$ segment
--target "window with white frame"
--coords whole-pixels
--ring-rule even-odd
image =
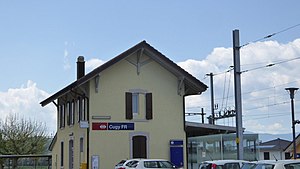
[[[82,97],[78,97],[77,101],[76,102],[76,109],[78,116],[78,122],[83,121],[87,120],[86,119],[87,105],[87,98]]]
[[[72,100],[70,106],[70,125],[74,125],[74,123],[75,119],[74,121],[75,115],[75,102],[76,101]]]
[[[67,102],[65,110],[67,112],[65,113],[67,116],[67,124],[69,127],[70,123],[70,102]]]
[[[81,116],[80,120],[83,121],[85,120],[86,108],[87,107],[86,102],[86,98],[82,98],[81,101],[81,113],[80,118]]]
[[[132,112],[133,116],[137,116],[139,113],[139,94],[137,93],[132,93]]]
[[[142,92],[138,92],[134,91],[136,92],[126,92],[125,95],[126,115],[126,119],[130,120],[131,119],[143,119],[150,120],[153,118],[152,107],[152,93]]]
[[[76,103],[76,113],[78,116],[78,122],[80,122],[81,118],[81,99],[82,98],[78,97]]]
[[[59,115],[59,128],[64,128],[65,126],[65,104],[61,104],[60,106],[59,104],[59,111],[58,109]]]

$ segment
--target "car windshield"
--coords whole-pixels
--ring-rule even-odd
[[[202,163],[199,167],[199,169],[213,169],[211,168],[216,169],[223,169],[223,165],[218,165],[210,163]]]
[[[275,165],[271,164],[257,164],[255,167],[255,169],[273,169]]]
[[[207,163],[201,163],[199,167],[199,169],[211,169],[211,164]]]
[[[173,168],[173,166],[170,162],[166,161],[145,161],[144,163],[144,167],[147,168]]]
[[[129,162],[125,165],[132,168],[136,167],[139,161],[135,160]]]
[[[127,160],[122,160],[115,166],[122,166],[126,161]]]
[[[161,168],[173,168],[174,165],[167,161],[160,161],[160,164]]]
[[[254,163],[243,163],[242,167],[240,168],[243,169],[254,169],[256,164]]]
[[[287,169],[300,169],[300,163],[290,163],[292,164],[287,164],[283,166]]]
[[[240,167],[239,163],[226,163],[225,165],[224,163],[223,169],[240,169]]]

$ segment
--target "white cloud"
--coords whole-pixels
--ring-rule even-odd
[[[8,89],[8,91],[4,92],[0,92],[0,109],[1,119],[4,120],[7,115],[11,114],[17,114],[22,117],[28,118],[44,123],[47,127],[50,134],[56,132],[56,111],[55,106],[49,105],[45,107],[41,107],[40,102],[49,96],[49,94],[42,90],[37,87],[36,83],[29,80],[25,86],[23,85],[19,88],[12,89]]]
[[[71,42],[65,41],[64,44],[64,49],[63,62],[63,66],[64,70],[70,70],[72,66],[71,67],[70,61],[70,57],[74,55],[73,52],[75,49],[75,42]]]
[[[93,58],[91,59],[86,61],[85,68],[86,66],[86,72],[89,72],[96,68],[106,62],[99,59]]]
[[[67,49],[65,49],[64,52],[64,66],[63,64],[64,70],[69,70],[71,67],[69,60],[69,53]]]
[[[241,58],[242,70],[252,70],[248,72],[242,73],[243,113],[243,123],[246,130],[259,133],[266,132],[275,134],[291,132],[291,123],[290,102],[288,93],[283,89],[286,87],[300,87],[300,66],[299,68],[300,59],[292,60],[291,59],[300,57],[300,39],[297,39],[292,42],[285,44],[281,44],[275,41],[257,42],[241,48]],[[36,82],[28,81],[26,85],[0,93],[0,111],[2,119],[10,113],[17,113],[34,119],[46,123],[50,132],[56,131],[56,112],[55,107],[52,103],[42,108],[39,103],[50,95],[37,87]],[[209,77],[203,78],[206,74],[211,72],[216,73],[223,72],[228,69],[232,64],[232,48],[216,48],[205,59],[200,61],[190,59],[177,64],[209,86]],[[233,107],[234,103],[233,98],[233,75],[225,73],[214,76],[215,103],[219,104],[219,109],[224,108]],[[202,107],[205,108],[206,118],[210,113],[210,89],[209,89],[201,95],[188,97],[186,101],[187,112],[200,112]],[[86,63],[87,72],[103,64],[104,61],[97,59],[89,59]],[[296,119],[300,119],[300,104],[296,100],[300,98],[300,93],[296,93],[295,100]],[[226,119],[220,120],[216,124],[225,125],[235,125],[234,119]],[[276,63],[271,67],[254,70],[252,69],[264,66],[271,63]],[[196,121],[200,122],[202,118],[198,117],[187,117],[191,121]],[[67,48],[63,56],[70,56]],[[230,78],[230,87],[228,84]],[[226,80],[226,86],[223,85]]]
[[[269,41],[253,43],[246,46],[241,49],[241,71],[248,70],[250,71],[242,73],[243,115],[244,127],[248,130],[256,132],[267,132],[272,133],[291,132],[291,119],[289,94],[285,91],[285,87],[300,87],[300,67],[298,66],[300,62],[300,39],[297,39],[292,42],[285,44],[281,44],[275,41]],[[234,106],[233,93],[233,74],[228,73],[218,74],[227,70],[233,64],[232,48],[216,48],[203,61],[191,60],[187,60],[178,64],[210,87],[209,77],[203,79],[204,75],[211,72],[218,75],[214,76],[214,91],[215,101],[219,106],[225,108]],[[205,93],[200,96],[187,98],[186,103],[187,111],[200,111],[203,106],[206,112],[210,116],[210,88]],[[217,122],[221,124],[235,124],[233,119],[224,119]],[[189,117],[189,119],[199,121],[199,117]],[[269,64],[275,64],[274,66],[266,67]],[[296,110],[300,108],[296,103]],[[296,115],[300,115],[299,111],[296,111]],[[300,98],[297,94],[295,98]],[[229,87],[229,79],[231,79]],[[230,91],[227,96],[228,89]]]
[[[257,121],[253,120],[248,120],[250,121],[246,121],[244,125],[249,127],[246,129],[249,131],[256,131],[257,133],[261,133],[278,134],[287,133],[291,132],[290,129],[291,128],[287,126],[282,124],[282,123],[275,122],[271,124],[266,125]]]

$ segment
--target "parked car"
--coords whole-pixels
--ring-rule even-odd
[[[135,169],[158,169],[156,168],[163,169],[177,169],[176,166],[167,160],[161,159],[142,159],[136,164]]]
[[[257,161],[250,161],[252,162],[247,162],[242,165],[241,169],[254,169],[256,165]]]
[[[253,169],[300,169],[300,160],[261,160],[263,161],[258,161]]]
[[[116,163],[115,169],[130,169],[136,166],[136,164],[141,160],[139,159],[125,159],[121,160],[117,165]]]
[[[200,162],[199,169],[241,169],[241,168],[245,163],[249,163],[249,161],[241,160],[217,160],[213,161],[205,161],[201,163]]]

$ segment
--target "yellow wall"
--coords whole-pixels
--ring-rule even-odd
[[[64,149],[63,147],[64,154],[63,161],[63,168],[69,168],[69,141],[72,140],[74,145],[73,148],[74,157],[73,155],[73,164],[74,168],[79,168],[81,163],[83,162],[87,163],[86,145],[87,143],[87,130],[79,127],[78,117],[78,113],[75,109],[75,114],[74,125],[68,125],[67,122],[67,114],[65,114],[65,127],[61,128],[59,126],[60,116],[58,116],[57,127],[58,128],[56,141],[53,148],[52,153],[52,168],[57,169],[55,168],[60,169],[61,167],[61,142],[65,143],[64,144]],[[73,93],[72,94],[68,93],[70,94],[57,102],[60,104],[62,104],[77,98],[77,97],[78,96]],[[83,138],[83,143],[84,147],[83,152],[80,152],[80,138]],[[70,96],[72,96],[77,96],[74,98]]]
[[[178,95],[178,78],[154,61],[149,61],[150,58],[144,55],[139,59],[145,64],[141,66],[138,73],[137,65],[132,64],[136,62],[137,55],[135,54],[130,57],[115,64],[100,73],[99,87],[99,91],[95,93],[95,79],[91,79],[88,84],[88,90],[84,89],[89,97],[90,130],[89,159],[87,159],[87,130],[79,128],[78,117],[78,112],[76,112],[75,124],[69,127],[66,120],[64,129],[58,128],[57,139],[52,151],[52,160],[53,168],[60,168],[61,150],[61,142],[64,142],[64,168],[69,168],[69,141],[71,138],[74,142],[74,168],[79,168],[81,162],[88,162],[91,169],[91,156],[95,155],[99,156],[99,169],[113,168],[121,159],[127,159],[132,157],[131,148],[131,137],[136,134],[142,134],[148,137],[148,145],[147,149],[148,153],[148,158],[155,158],[170,159],[170,150],[169,141],[173,139],[178,140],[183,140],[184,143],[183,148],[185,169],[187,164],[185,155],[185,151],[186,144],[184,128],[183,96]],[[145,120],[145,105],[144,100],[141,96],[140,101],[141,110],[137,119],[129,120],[125,120],[125,93],[135,89],[152,93],[153,115],[153,120]],[[103,122],[134,123],[136,130],[110,131],[106,131],[92,130],[92,123]],[[59,103],[63,101],[65,102],[72,99],[72,97],[77,97],[75,93],[69,93],[67,97],[63,96]],[[80,154],[80,137],[84,138],[84,152]],[[97,116],[103,116],[110,117],[110,119],[92,119]],[[83,92],[81,87],[77,92]]]
[[[110,120],[91,119],[91,124],[94,122],[133,122],[135,125],[135,131],[105,131],[91,130],[90,137],[90,144],[91,146],[90,155],[99,155],[100,159],[100,169],[111,168],[122,159],[131,158],[130,147],[130,136],[136,132],[142,132],[149,135],[148,145],[149,151],[148,158],[158,158],[169,159],[169,141],[172,139],[179,139],[185,141],[183,105],[183,96],[178,96],[177,91],[178,79],[172,74],[154,61],[149,62],[141,67],[139,75],[137,73],[137,67],[126,60],[120,62],[115,64],[100,74],[100,79],[99,92],[96,94],[94,83],[90,83],[90,116],[111,116]],[[153,103],[153,120],[125,120],[125,93],[133,89],[141,89],[152,93]],[[129,57],[129,61],[135,61],[136,55]],[[144,56],[141,61],[150,59]],[[185,144],[184,151],[185,153]]]

